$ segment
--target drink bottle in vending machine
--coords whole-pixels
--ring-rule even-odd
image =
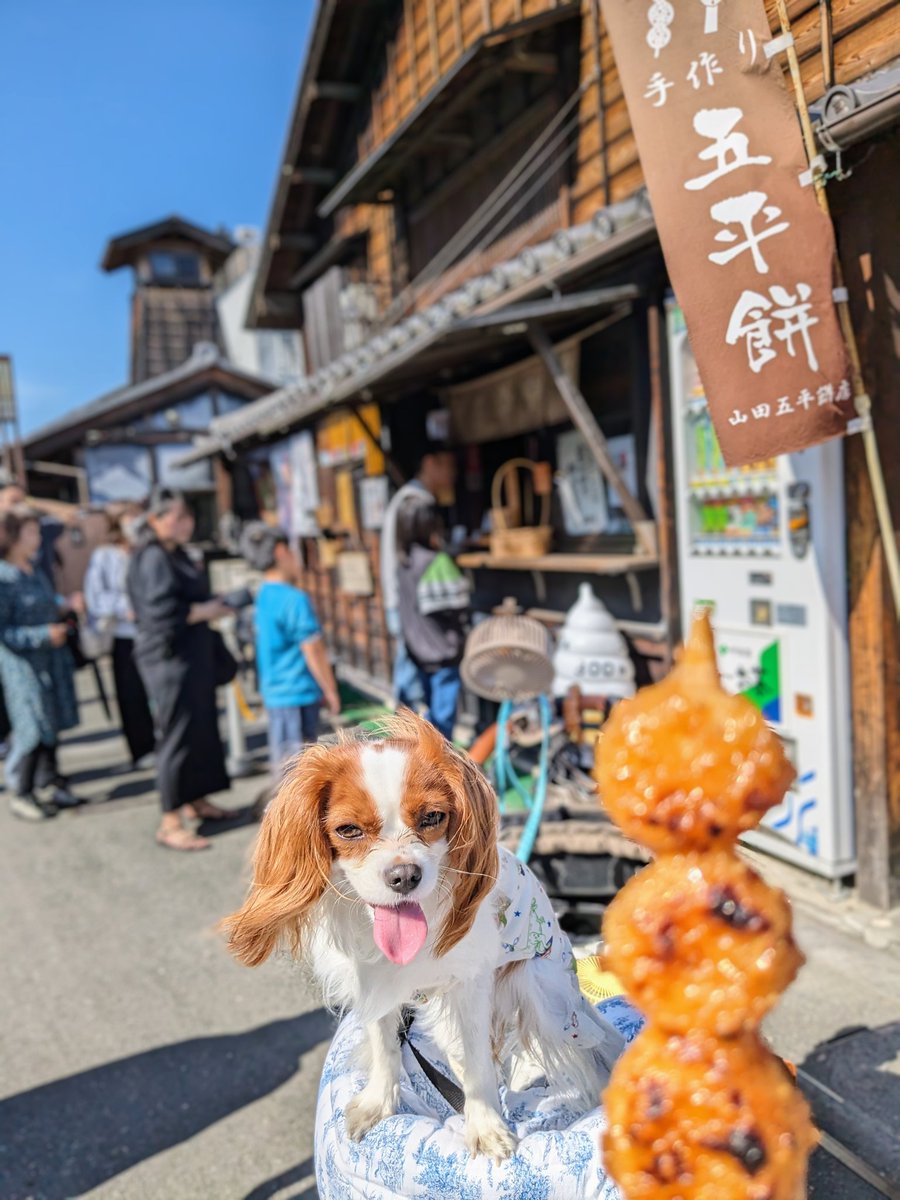
[[[667,307],[674,450],[674,476],[682,619],[698,604],[711,608],[723,685],[752,699],[781,737],[798,775],[783,804],[769,813],[759,831],[745,839],[764,850],[833,879],[851,873],[855,867],[851,770],[845,544],[841,440],[837,439],[808,450],[736,468],[727,467],[722,458],[681,311],[674,299]]]

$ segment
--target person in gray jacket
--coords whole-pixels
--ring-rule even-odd
[[[437,507],[416,497],[409,497],[400,507],[397,518],[398,570],[398,608],[408,654],[416,668],[427,705],[426,717],[447,739],[452,739],[461,684],[460,669],[470,605],[470,585],[450,556],[443,548],[444,525]]]

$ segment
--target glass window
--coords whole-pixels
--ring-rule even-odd
[[[155,449],[158,485],[181,491],[205,490],[213,486],[211,461],[207,457],[184,467],[175,467],[172,460],[185,453],[190,447],[185,443],[159,445]]]
[[[152,455],[147,447],[111,443],[85,447],[84,458],[91,501],[100,504],[130,500],[142,501],[149,495],[153,482]]]
[[[163,432],[175,430],[207,431],[213,418],[213,407],[211,395],[207,393],[201,393],[186,400],[160,408],[156,412],[150,413],[131,424],[137,432]]]
[[[219,391],[217,397],[217,411],[219,415],[225,415],[245,406],[249,401],[247,398],[238,396],[229,392]]]
[[[200,261],[196,253],[165,250],[150,251],[148,257],[153,281],[159,283],[174,283],[191,284],[200,282]]]

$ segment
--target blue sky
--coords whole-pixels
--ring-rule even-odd
[[[118,0],[45,0],[3,4],[0,86],[0,352],[13,354],[22,423],[26,432],[127,380],[130,271],[102,274],[98,265],[107,238],[174,213],[208,227],[265,223],[314,4],[312,0],[159,0],[147,4]]]

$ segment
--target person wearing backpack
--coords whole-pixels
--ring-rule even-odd
[[[401,506],[397,515],[398,563],[397,567],[398,609],[408,652],[417,669],[427,705],[426,717],[447,739],[452,739],[461,684],[460,668],[470,607],[470,585],[449,554],[443,549],[444,523],[436,506],[418,497],[409,497]]]

